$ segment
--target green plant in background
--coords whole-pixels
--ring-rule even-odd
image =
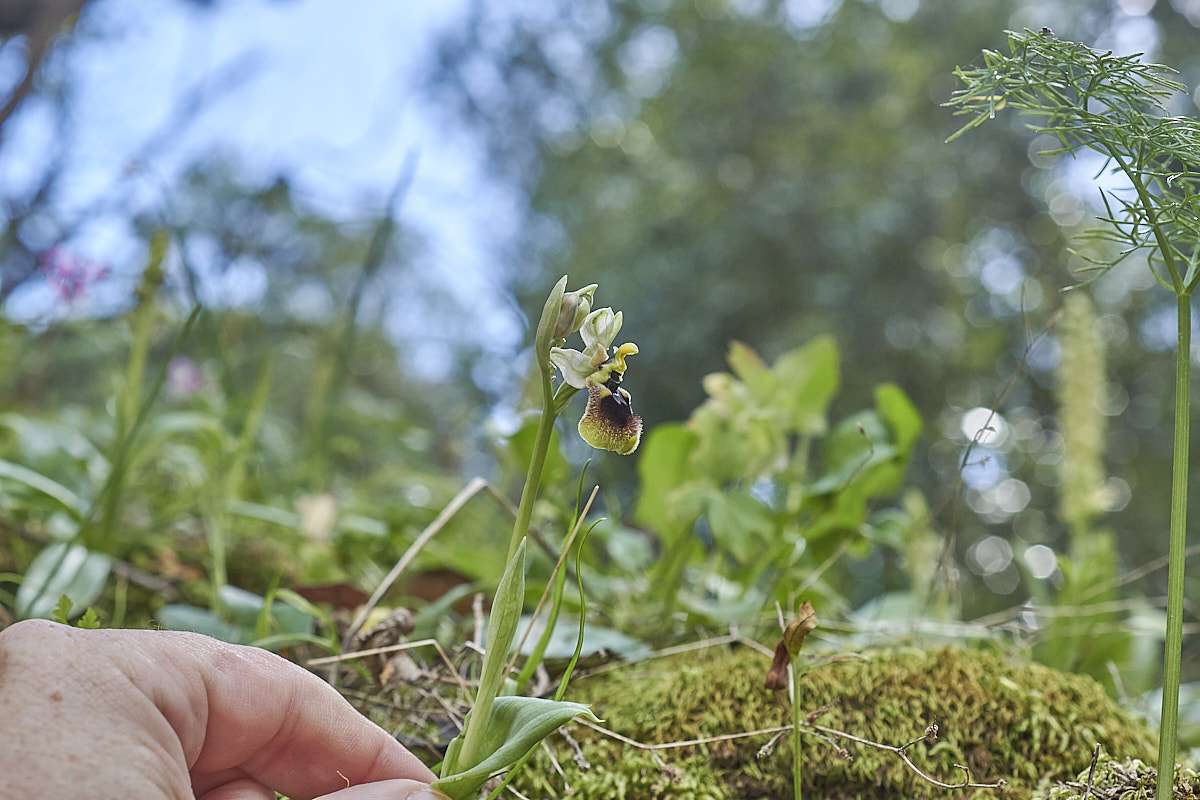
[[[664,549],[652,580],[655,593],[670,607],[678,598],[694,613],[727,622],[754,615],[773,593],[787,608],[794,605],[786,595],[801,563],[815,567],[845,547],[868,552],[872,543],[902,546],[909,516],[900,508],[876,513],[871,503],[897,491],[921,428],[920,418],[901,388],[887,383],[875,389],[875,408],[854,414],[830,427],[826,413],[840,383],[838,350],[832,339],[823,336],[786,353],[769,365],[747,346],[736,342],[728,352],[732,373],[716,373],[703,379],[708,398],[685,424],[661,425],[650,435],[639,464],[640,490],[634,518],[660,536]],[[719,586],[736,586],[740,596],[709,599],[681,589],[689,564],[707,548],[710,574],[720,576]],[[817,591],[830,591],[817,580]]]
[[[633,411],[629,392],[621,386],[629,356],[637,353],[636,344],[623,344],[608,354],[624,319],[610,308],[591,310],[596,284],[568,293],[566,275],[556,284],[545,304],[534,336],[534,356],[541,388],[541,415],[508,547],[505,568],[494,597],[487,627],[486,651],[474,700],[463,730],[448,746],[435,787],[458,800],[473,796],[492,775],[507,771],[505,786],[536,745],[562,725],[581,715],[596,720],[587,706],[562,700],[570,678],[571,668],[564,674],[554,699],[516,696],[544,654],[553,623],[549,625],[514,682],[508,675],[525,597],[526,539],[557,416],[577,391],[586,389],[589,401],[578,426],[580,434],[593,447],[631,454],[640,442],[641,420]],[[542,595],[552,597],[550,617],[556,619],[563,596],[560,575],[567,552],[588,508],[577,509],[571,534],[564,541],[562,553]],[[564,348],[565,339],[578,331],[585,344],[584,351]],[[584,613],[581,608],[573,665],[583,646]],[[553,372],[557,367],[563,381],[554,389]],[[580,603],[585,602],[580,584]]]
[[[1041,633],[1042,642],[1035,648],[1036,659],[1050,666],[1089,674],[1102,681],[1109,680],[1109,663],[1124,664],[1132,643],[1128,632],[1110,630],[1121,622],[1125,615],[1110,609],[1093,613],[1079,610],[1090,604],[1105,604],[1116,599],[1117,551],[1111,531],[1096,528],[1096,519],[1108,508],[1109,492],[1104,462],[1106,419],[1101,407],[1106,392],[1105,345],[1093,304],[1084,292],[1068,293],[1057,329],[1062,352],[1058,368],[1058,425],[1063,438],[1063,455],[1060,465],[1059,515],[1069,531],[1068,552],[1057,561],[1064,581],[1051,600],[1042,580],[1031,580],[1031,593],[1055,611]]]
[[[1155,280],[1174,296],[1177,311],[1174,428],[1169,546],[1168,600],[1159,755],[1158,800],[1170,799],[1177,748],[1184,592],[1190,405],[1191,298],[1200,276],[1200,121],[1166,115],[1166,102],[1185,89],[1166,66],[1141,63],[1138,56],[1118,56],[1058,38],[1048,29],[1008,34],[1008,54],[984,50],[982,67],[955,70],[963,85],[946,105],[972,118],[947,140],[952,141],[1009,107],[1032,118],[1031,130],[1055,137],[1060,144],[1046,155],[1093,151],[1106,158],[1106,165],[1128,182],[1127,190],[1099,190],[1104,206],[1103,225],[1086,236],[1095,244],[1116,250],[1116,254],[1092,253],[1083,255],[1100,275],[1133,255],[1143,256]]]
[[[130,473],[136,469],[146,440],[145,431],[153,407],[167,378],[165,363],[147,386],[145,372],[153,326],[157,313],[156,297],[163,280],[162,264],[169,244],[166,236],[159,231],[149,242],[148,261],[129,316],[131,340],[124,378],[114,398],[114,425],[106,432],[109,443],[105,454],[95,453],[98,478],[86,494],[74,492],[55,479],[22,465],[0,461],[0,478],[17,483],[54,507],[61,521],[54,541],[43,548],[27,569],[13,604],[17,618],[50,617],[56,598],[65,593],[72,602],[71,615],[81,614],[101,593],[112,569],[112,556],[131,543],[121,525]],[[179,350],[201,312],[196,306],[169,347],[169,356]],[[15,429],[32,426],[26,420],[7,414],[2,423]]]

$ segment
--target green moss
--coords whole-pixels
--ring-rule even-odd
[[[919,743],[908,751],[916,763],[950,783],[962,778],[954,763],[968,764],[976,781],[1007,780],[1006,797],[1026,797],[1042,778],[1066,778],[1087,767],[1093,745],[1100,741],[1108,751],[1131,757],[1150,757],[1155,742],[1147,727],[1118,708],[1092,679],[1060,673],[1040,665],[1008,661],[987,652],[950,648],[933,651],[910,649],[883,650],[815,668],[803,680],[802,702],[807,709],[827,708],[817,723],[881,742],[898,744],[920,736],[928,722],[939,722],[942,736],[933,744]],[[786,724],[788,715],[782,696],[762,688],[768,661],[752,650],[720,648],[636,665],[575,683],[571,698],[590,703],[611,729],[644,743],[668,742]],[[790,796],[790,750],[785,739],[765,760],[756,757],[767,736],[661,752],[655,756],[577,727],[573,729],[591,769],[581,770],[561,736],[549,740],[577,800],[727,800]],[[893,754],[845,743],[854,758],[847,762],[825,743],[810,737],[806,748],[805,787],[819,798],[907,798],[946,797],[948,793],[916,778]],[[515,785],[532,798],[565,796],[564,781],[543,753],[524,770]]]
[[[1118,760],[1105,756],[1098,760],[1095,772],[1092,776],[1092,798],[1111,798],[1115,800],[1152,800],[1155,796],[1157,772],[1155,768],[1137,759]],[[1034,795],[1034,800],[1083,800],[1087,792],[1089,767],[1085,769],[1069,782],[1049,782]],[[1200,773],[1181,766],[1176,773],[1173,797],[1177,800],[1200,800]]]

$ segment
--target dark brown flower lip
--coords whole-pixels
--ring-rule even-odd
[[[603,386],[589,386],[587,406],[578,426],[581,437],[591,446],[625,455],[633,453],[639,445],[642,429],[642,418],[633,411],[630,393],[620,386],[620,380],[613,375]]]

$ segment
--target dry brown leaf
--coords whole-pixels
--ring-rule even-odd
[[[801,605],[795,618],[786,626],[781,638],[775,649],[771,666],[767,673],[765,681],[766,688],[776,691],[787,689],[787,669],[790,662],[800,650],[807,635],[817,627],[818,623],[813,606],[806,600]]]

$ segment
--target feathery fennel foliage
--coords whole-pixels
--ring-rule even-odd
[[[1058,38],[1048,29],[1037,32],[1008,33],[1008,54],[984,50],[982,67],[954,71],[962,85],[946,105],[970,120],[946,141],[952,141],[1011,107],[1031,119],[1031,130],[1055,137],[1060,144],[1047,155],[1095,151],[1106,159],[1105,168],[1121,173],[1130,184],[1125,189],[1100,191],[1105,211],[1098,227],[1084,235],[1098,250],[1080,254],[1098,275],[1131,257],[1142,256],[1157,282],[1177,297],[1177,338],[1167,618],[1157,800],[1170,799],[1177,743],[1187,505],[1191,310],[1190,297],[1200,277],[1197,258],[1200,251],[1200,121],[1167,114],[1167,102],[1186,87],[1173,79],[1174,69],[1140,62],[1140,54],[1119,56]]]
[[[947,139],[949,143],[1009,108],[1033,118],[1030,129],[1056,137],[1061,145],[1043,154],[1050,155],[1092,150],[1108,158],[1108,167],[1122,172],[1132,186],[1132,191],[1100,190],[1106,213],[1098,219],[1106,224],[1083,235],[1086,240],[1115,243],[1119,250],[1112,256],[1080,253],[1098,270],[1106,270],[1133,255],[1143,253],[1160,284],[1176,294],[1194,289],[1198,279],[1197,248],[1200,243],[1200,120],[1166,115],[1166,101],[1186,88],[1169,77],[1176,72],[1166,66],[1141,63],[1138,55],[1118,56],[1057,38],[1046,29],[1040,32],[1009,33],[1009,55],[984,50],[984,67],[954,71],[963,85],[946,105],[972,119]]]

